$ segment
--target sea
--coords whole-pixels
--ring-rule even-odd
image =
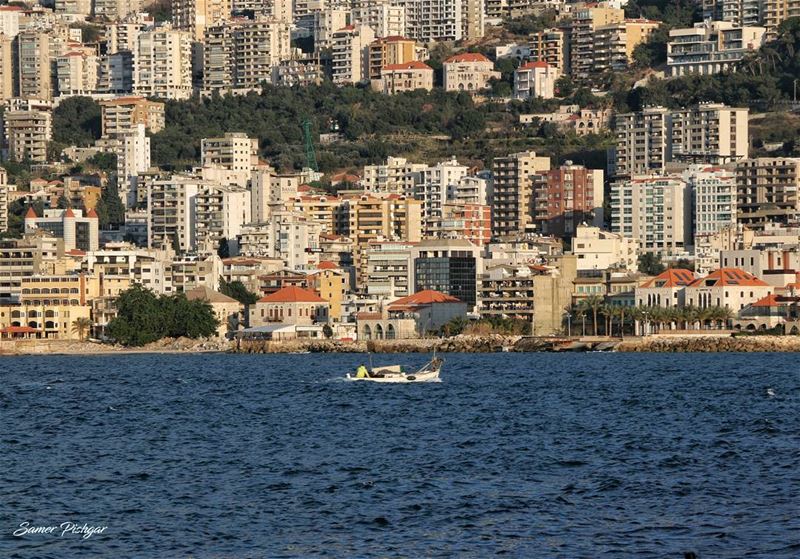
[[[499,354],[446,354],[441,383],[383,384],[342,380],[367,358],[357,354],[252,355],[205,354],[144,354],[2,357],[0,365],[0,558],[133,558],[253,559],[258,558],[629,558],[800,558],[800,368],[795,354],[725,354],[503,353]],[[422,365],[426,354],[373,355],[374,364]]]

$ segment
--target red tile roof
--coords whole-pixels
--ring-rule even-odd
[[[73,218],[76,216],[71,208],[67,208],[65,214],[64,212],[64,217],[67,218]]]
[[[401,310],[405,308],[410,308],[424,306],[439,303],[458,303],[462,302],[458,298],[433,290],[424,290],[399,299],[390,303],[389,310]]]
[[[660,288],[665,287],[669,288],[680,287],[684,287],[690,285],[695,279],[695,275],[692,271],[684,269],[675,268],[666,270],[654,278],[642,284],[640,287],[645,288]]]
[[[768,284],[748,272],[735,268],[723,268],[713,272],[707,276],[696,280],[689,285],[692,287],[713,287],[736,286],[751,286],[768,287]]]
[[[321,261],[318,266],[318,269],[322,270],[331,269],[338,269],[338,267],[334,262],[325,260],[327,261]]]
[[[94,209],[90,209],[86,215],[87,218],[98,218],[99,220],[99,217],[95,210]]]
[[[462,53],[450,57],[443,62],[446,63],[452,63],[475,62],[491,62],[487,57],[482,54],[478,53]]]
[[[35,328],[27,326],[9,326],[4,328],[0,329],[0,332],[5,333],[35,333],[39,331]]]
[[[258,302],[277,303],[295,303],[299,302],[312,303],[324,303],[325,301],[315,293],[311,291],[295,286],[287,286],[270,295],[261,298]]]
[[[35,211],[31,205],[26,213],[25,218],[34,218],[34,219],[38,217]]]

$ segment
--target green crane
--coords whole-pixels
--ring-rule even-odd
[[[307,167],[311,169],[315,172],[318,172],[318,167],[311,131],[311,121],[307,119],[302,122],[302,126],[304,138],[306,161]]]

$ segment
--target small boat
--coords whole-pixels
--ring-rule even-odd
[[[348,372],[346,378],[353,381],[367,381],[389,383],[430,382],[438,382],[441,368],[444,361],[442,359],[434,357],[421,368],[414,372],[405,373],[400,365],[389,365],[372,368],[368,373],[369,376],[364,378],[357,378]]]

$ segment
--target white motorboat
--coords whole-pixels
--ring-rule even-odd
[[[430,382],[439,382],[439,375],[443,362],[441,359],[435,357],[416,372],[405,372],[400,365],[390,365],[374,367],[369,371],[367,377],[359,378],[348,373],[346,377],[348,380],[359,381],[365,381],[389,383]]]

